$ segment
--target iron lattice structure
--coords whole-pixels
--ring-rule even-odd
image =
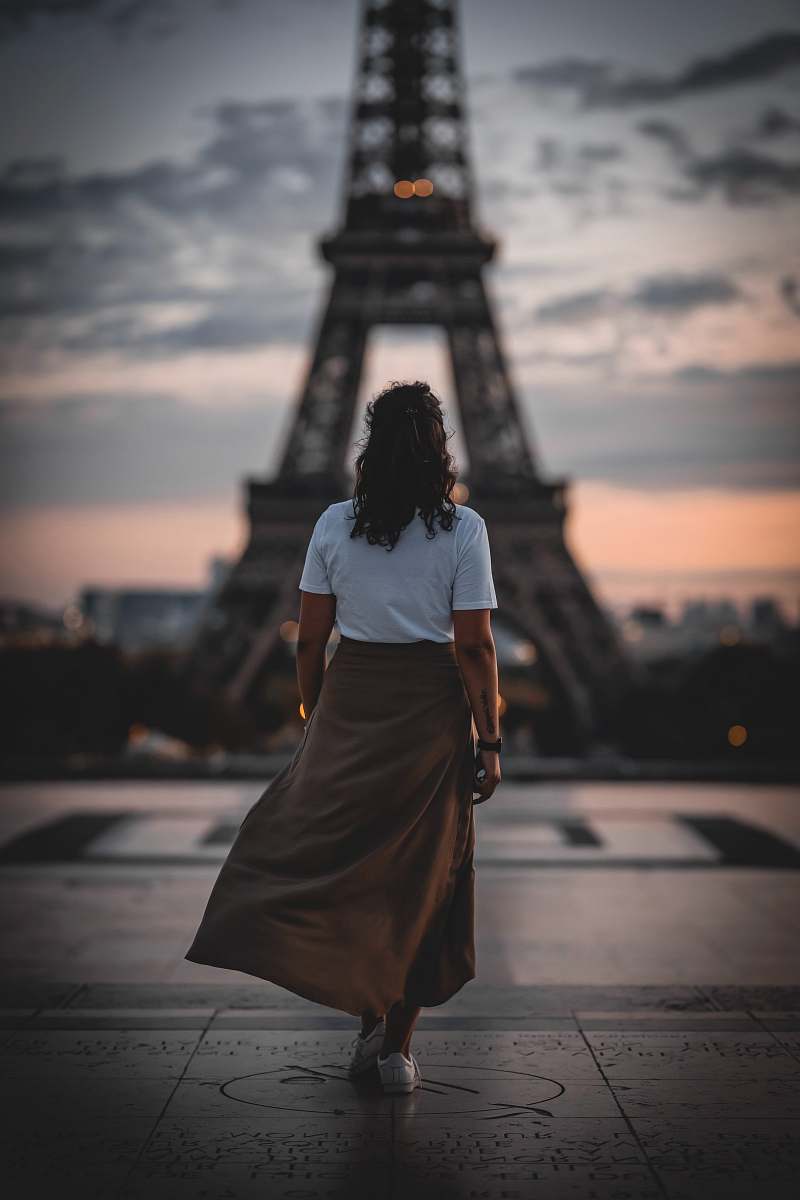
[[[188,660],[188,671],[199,685],[244,706],[256,700],[279,647],[279,625],[298,613],[298,583],[311,527],[323,506],[352,493],[351,435],[368,334],[380,324],[419,324],[444,328],[470,468],[463,481],[489,529],[500,613],[537,647],[538,661],[564,709],[575,749],[584,748],[607,729],[607,719],[630,676],[630,667],[619,641],[566,547],[564,538],[567,480],[543,481],[530,434],[522,422],[482,272],[496,250],[496,242],[473,224],[473,188],[468,154],[456,0],[362,0],[341,227],[317,243],[322,257],[333,267],[333,279],[315,331],[314,347],[275,479],[246,481],[250,538],[199,630]],[[400,198],[393,189],[399,180],[432,182],[433,193]]]

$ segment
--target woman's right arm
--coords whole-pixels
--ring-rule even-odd
[[[490,623],[491,608],[452,611],[456,655],[479,737],[484,740],[495,741],[500,737],[498,707],[498,676],[495,646]],[[478,754],[486,772],[486,779],[481,783],[475,782],[474,790],[480,792],[483,800],[488,799],[501,779],[498,752],[480,750]]]

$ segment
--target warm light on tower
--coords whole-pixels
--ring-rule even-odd
[[[420,178],[413,182],[409,180],[400,180],[395,183],[393,189],[395,196],[402,199],[409,198],[414,195],[421,197],[426,197],[431,195],[433,191],[433,183],[428,178]]]

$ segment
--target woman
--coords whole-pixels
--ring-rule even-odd
[[[477,512],[450,499],[456,478],[439,401],[424,382],[393,383],[368,404],[353,499],[330,504],[315,523],[302,570],[296,669],[306,723],[302,743],[246,815],[211,893],[187,960],[254,974],[319,1003],[362,1017],[360,1035],[354,1039],[349,1074],[356,1076],[377,1065],[386,1092],[411,1092],[422,1080],[409,1042],[421,1007],[441,1005],[475,975],[473,792],[486,801],[500,781],[497,668],[489,611],[497,607],[486,526]],[[326,671],[326,647],[335,622],[341,637]]]

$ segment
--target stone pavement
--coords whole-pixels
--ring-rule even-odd
[[[800,804],[792,788],[663,785],[504,785],[493,801],[478,808],[477,977],[441,1008],[425,1010],[413,1040],[425,1086],[408,1097],[384,1098],[375,1075],[352,1083],[344,1072],[357,1021],[251,977],[188,963],[182,958],[237,821],[259,792],[249,785],[11,785],[0,790],[0,956],[4,979],[0,1017],[5,1197],[95,1196],[107,1200],[166,1197],[423,1200],[561,1200],[704,1200],[794,1196],[800,1157]]]
[[[375,1074],[353,1083],[344,1073],[354,1022],[266,986],[26,983],[6,997],[19,1005],[4,1013],[1,1057],[5,1106],[5,1195],[115,1198],[276,1197],[431,1198],[598,1198],[743,1198],[794,1195],[800,1150],[800,1012],[800,988],[495,988],[472,983],[437,1015],[424,1015],[414,1039],[425,1087],[407,1097],[385,1098]]]

